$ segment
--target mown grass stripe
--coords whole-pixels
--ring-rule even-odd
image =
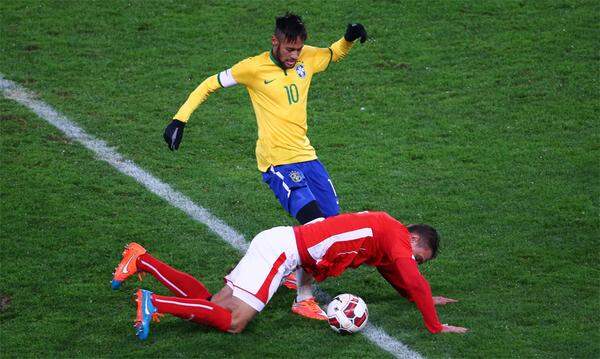
[[[108,163],[122,173],[131,177],[150,191],[162,198],[175,207],[180,209],[197,221],[204,224],[212,231],[233,247],[243,253],[248,249],[248,243],[242,235],[204,208],[196,204],[183,194],[177,191],[131,161],[126,159],[110,147],[104,141],[99,140],[88,134],[65,116],[61,114],[51,106],[40,100],[36,99],[36,95],[12,81],[6,79],[0,73],[0,88],[5,98],[13,100],[28,108],[41,118],[60,130],[70,139],[78,142],[95,153],[98,158]],[[421,358],[420,355],[389,335],[382,329],[370,323],[362,333],[367,338],[376,345],[398,358]],[[317,287],[317,296],[321,302],[328,302],[332,297]]]

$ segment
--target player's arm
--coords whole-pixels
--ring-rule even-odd
[[[367,34],[366,30],[362,24],[357,23],[355,24],[348,24],[347,30],[344,36],[329,47],[331,57],[331,61],[337,62],[344,58],[350,51],[350,50],[354,44],[354,41],[360,38],[360,42],[363,43],[367,40]]]
[[[410,301],[413,301],[408,292],[403,289],[403,285],[399,276],[395,275],[396,271],[395,264],[391,264],[386,266],[378,266],[377,269],[382,276],[393,286],[400,295],[406,298]],[[433,296],[432,299],[435,306],[441,305],[445,305],[451,303],[455,303],[459,300],[444,297],[442,296]]]
[[[220,73],[209,77],[206,79],[192,92],[184,103],[173,117],[174,120],[178,120],[184,123],[187,123],[191,115],[198,107],[201,104],[207,99],[209,95],[221,88],[219,76],[221,75]]]
[[[173,118],[170,124],[164,129],[163,137],[170,150],[178,150],[183,135],[183,131],[191,115],[198,107],[202,103],[207,99],[209,95],[219,89],[221,86],[218,79],[219,73],[206,79],[190,94],[184,104],[180,108]]]
[[[390,266],[378,266],[377,269],[384,278],[401,296],[407,299],[412,302],[413,301],[410,297],[408,291],[404,290],[403,285],[400,281],[401,279],[395,275],[395,269],[393,264]]]
[[[233,86],[239,83],[245,84],[247,79],[251,76],[251,67],[249,63],[249,59],[237,63],[231,68],[209,77],[202,82],[189,96],[185,102],[174,116],[170,124],[165,128],[163,136],[170,150],[177,150],[182,139],[183,131],[193,112],[207,99],[209,95],[221,88]]]
[[[332,61],[337,62],[344,58],[350,51],[354,44],[354,41],[360,38],[361,43],[365,42],[367,38],[367,34],[363,25],[359,24],[349,24],[344,36],[327,48],[318,48],[307,46],[305,46],[304,53],[310,53],[307,56],[314,65],[315,74],[326,70]]]
[[[442,325],[438,318],[429,284],[418,270],[416,262],[411,258],[399,258],[390,266],[381,268],[380,272],[389,283],[402,295],[413,301],[422,314],[425,325],[431,333],[448,332],[464,333],[468,330],[465,328]]]
[[[362,24],[357,23],[355,24],[348,24],[344,37],[332,44],[329,48],[331,51],[331,61],[337,62],[344,58],[348,54],[354,43],[354,41],[360,38],[360,42],[363,43],[367,40],[367,34],[366,30]]]

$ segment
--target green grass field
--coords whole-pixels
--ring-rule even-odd
[[[244,58],[269,49],[274,17],[289,9],[302,15],[309,30],[308,44],[325,47],[342,36],[348,21],[364,23],[372,40],[354,48],[349,57],[314,78],[309,106],[309,137],[334,180],[343,211],[383,209],[406,223],[428,222],[440,229],[443,242],[438,259],[422,266],[435,294],[460,299],[460,303],[438,309],[442,322],[471,328],[467,335],[429,335],[415,307],[398,296],[373,268],[362,268],[321,284],[329,294],[356,293],[367,301],[373,323],[426,357],[599,357],[600,268],[598,260],[600,177],[599,154],[600,4],[596,1],[446,1],[418,2],[296,1],[286,2],[206,1],[16,1],[0,1],[0,75],[25,86],[87,131],[206,208],[250,239],[262,229],[295,222],[284,213],[255,168],[256,124],[247,93],[242,87],[218,91],[192,116],[179,152],[169,152],[162,139],[162,129],[199,82]],[[160,258],[202,279],[212,291],[221,287],[223,276],[241,255],[208,230],[116,170],[17,103],[0,97],[0,356],[5,357],[131,357],[141,355],[160,357],[383,357],[390,355],[361,336],[342,337],[319,322],[301,319],[288,311],[295,294],[282,289],[243,335],[232,336],[168,317],[153,326],[149,340],[141,344],[135,337],[131,322],[135,315],[129,296],[138,284],[128,281],[121,291],[110,291],[111,274],[125,242],[138,241]],[[166,293],[157,281],[146,279],[143,287]]]

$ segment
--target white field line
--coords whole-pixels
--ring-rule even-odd
[[[170,204],[180,209],[195,220],[205,225],[213,232],[243,254],[248,248],[248,243],[241,234],[213,215],[206,209],[196,204],[186,196],[160,180],[131,161],[126,159],[104,142],[89,135],[74,123],[45,102],[38,100],[35,94],[15,83],[6,79],[0,73],[0,88],[5,98],[13,100],[28,108],[40,117],[63,132],[67,138],[78,142],[95,153],[98,158],[107,162],[120,172],[134,179],[150,191],[165,200]],[[389,335],[382,329],[372,324],[368,324],[362,334],[376,345],[398,358],[422,358],[419,354]],[[325,304],[332,299],[328,294],[316,287],[318,299]]]

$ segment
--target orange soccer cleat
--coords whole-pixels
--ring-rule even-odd
[[[327,320],[327,316],[325,312],[320,308],[314,297],[309,298],[299,302],[294,301],[292,308],[292,312],[304,317],[312,319],[321,320]]]
[[[283,280],[281,284],[291,290],[296,290],[297,288],[297,280],[296,276],[294,272],[292,272],[292,273],[283,278]]]
[[[137,272],[137,268],[136,263],[138,257],[146,253],[146,250],[140,245],[134,242],[133,242],[126,245],[122,255],[122,259],[118,266],[116,267],[111,285],[112,289],[119,289],[122,282]]]

